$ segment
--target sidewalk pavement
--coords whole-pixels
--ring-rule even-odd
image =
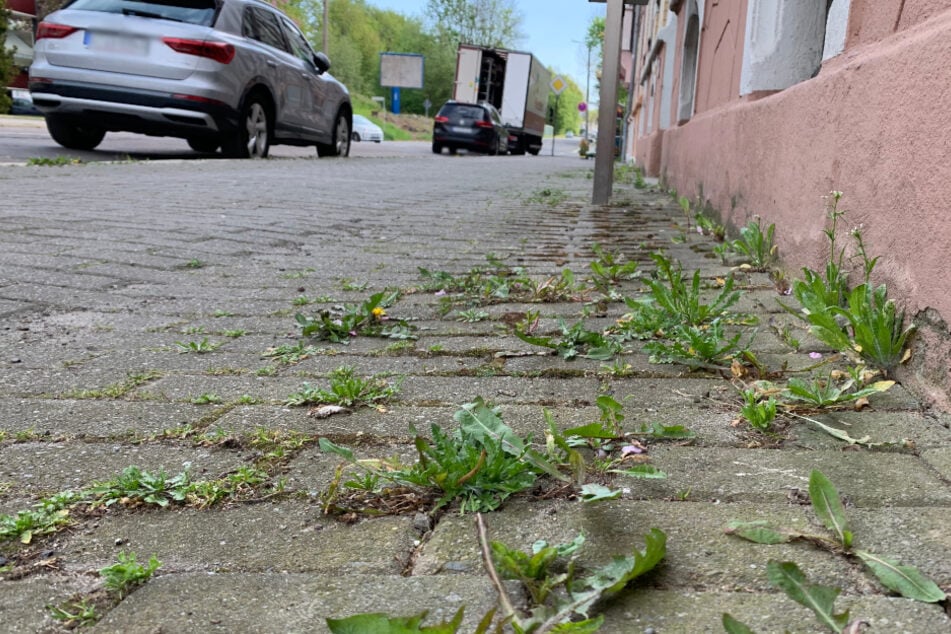
[[[565,159],[425,158],[362,162],[269,161],[27,168],[5,173],[16,205],[0,214],[0,315],[0,513],[15,514],[45,496],[111,479],[128,467],[210,481],[252,466],[267,472],[267,482],[247,489],[238,502],[158,508],[120,503],[92,512],[73,509],[71,526],[54,534],[0,543],[0,629],[7,632],[59,632],[48,608],[82,600],[102,606],[93,633],[325,632],[324,619],[371,611],[407,616],[429,609],[430,622],[449,618],[463,605],[467,633],[498,598],[483,566],[473,516],[453,507],[433,520],[417,510],[395,515],[334,517],[323,514],[321,501],[342,458],[317,448],[320,436],[351,448],[360,457],[415,457],[411,429],[454,428],[453,412],[479,396],[499,406],[502,418],[518,434],[544,439],[546,409],[562,429],[597,421],[596,397],[607,393],[623,404],[627,432],[655,423],[684,426],[696,435],[689,441],[643,440],[648,457],[668,478],[644,480],[589,473],[589,479],[624,490],[619,499],[584,504],[572,490],[532,489],[485,516],[490,538],[527,551],[537,539],[563,544],[583,532],[587,540],[579,565],[593,567],[644,546],[644,535],[654,527],[667,534],[667,555],[657,569],[594,611],[606,615],[602,633],[722,633],[721,614],[727,611],[757,632],[824,632],[814,616],[768,583],[769,560],[795,561],[812,582],[843,589],[835,609],[869,621],[872,632],[951,632],[944,607],[890,596],[855,560],[803,541],[766,547],[724,534],[729,521],[763,519],[815,533],[824,531],[806,500],[810,473],[817,468],[841,491],[857,546],[914,565],[946,591],[951,590],[951,416],[929,411],[900,385],[873,397],[864,411],[819,412],[812,418],[883,446],[847,444],[805,421],[786,418],[768,435],[736,423],[740,402],[730,368],[719,371],[651,363],[637,341],[613,364],[580,357],[569,361],[515,338],[509,324],[539,310],[539,334],[557,335],[559,317],[569,325],[582,318],[583,303],[490,301],[471,308],[488,314],[470,324],[433,287],[406,295],[386,310],[391,319],[408,319],[419,339],[408,342],[358,336],[348,345],[301,339],[293,314],[364,300],[382,288],[420,289],[419,267],[463,275],[493,255],[541,280],[570,268],[579,281],[588,275],[594,243],[637,262],[644,276],[655,268],[649,254],[661,249],[712,288],[732,273],[743,293],[737,309],[760,318],[752,350],[771,369],[801,370],[816,363],[809,353],[830,354],[775,302],[780,297],[766,273],[732,270],[713,255],[714,239],[680,230],[681,211],[669,195],[619,182],[611,206],[591,207],[589,165]],[[283,402],[306,382],[326,389],[330,372],[347,364],[363,375],[402,376],[401,390],[387,404],[324,417]],[[121,551],[162,562],[154,577],[118,602],[105,598],[98,570],[115,562]],[[616,300],[583,320],[589,330],[605,329],[629,310]],[[301,341],[316,348],[297,359],[266,356]],[[620,283],[619,295],[644,296],[641,278]]]

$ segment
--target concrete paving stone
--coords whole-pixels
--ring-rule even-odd
[[[187,470],[194,480],[214,479],[249,462],[239,453],[228,450],[169,446],[156,444],[130,446],[117,443],[59,443],[24,442],[0,447],[0,481],[13,482],[12,494],[42,496],[66,490],[84,488],[98,482],[109,480],[117,476],[127,467],[134,466],[151,473],[164,472],[171,477]]]
[[[230,347],[235,345],[230,338],[200,335],[196,337],[184,337],[178,340],[186,345],[190,342],[198,343],[207,338],[209,344],[223,344],[217,350],[207,353],[184,353],[176,348],[130,350],[119,355],[106,352],[81,364],[84,370],[119,366],[130,375],[156,372],[160,375],[168,375],[176,373],[207,374],[249,374],[268,364],[268,360],[261,357],[260,353],[238,351],[232,352]]]
[[[434,402],[459,404],[469,402],[478,396],[499,404],[514,403],[536,403],[552,405],[593,402],[598,392],[597,380],[583,378],[563,379],[504,377],[443,377],[417,376],[404,381],[397,402],[411,403]]]
[[[246,300],[230,295],[223,297],[198,297],[190,299],[141,297],[137,296],[134,288],[130,287],[112,292],[111,295],[115,297],[115,304],[124,307],[136,307],[159,315],[184,316],[189,318],[212,317],[216,311],[224,311],[233,315],[266,315],[288,308],[288,302],[280,300]]]
[[[855,535],[854,547],[897,560],[902,564],[915,566],[946,591],[951,591],[951,531],[947,530],[951,523],[951,508],[924,507],[879,509],[847,508],[846,513],[849,524]]]
[[[407,354],[403,351],[373,357],[341,354],[331,356],[325,355],[314,355],[297,364],[286,366],[278,366],[281,373],[285,375],[292,374],[296,376],[326,376],[343,366],[353,367],[356,374],[362,376],[370,376],[380,374],[389,376],[438,375],[470,375],[485,369],[489,362],[485,359],[470,357],[459,357],[441,352],[428,354],[423,350],[416,354]],[[270,362],[274,360],[265,359]]]
[[[56,574],[45,574],[15,581],[7,580],[0,583],[0,623],[5,634],[52,634],[64,631],[51,616],[47,606],[52,605],[58,606],[70,600],[73,596],[88,593],[94,589],[97,582],[88,577]]]
[[[465,617],[460,632],[474,631],[479,619],[496,605],[497,594],[487,578],[461,575],[449,578],[405,577],[380,575],[342,576],[334,574],[177,574],[158,576],[132,594],[108,614],[95,628],[95,632],[122,634],[154,634],[156,625],[161,624],[162,631],[186,634],[257,632],[263,634],[285,634],[291,632],[329,633],[325,618],[343,618],[357,614],[383,612],[396,616],[410,616],[428,610],[425,626],[450,620],[461,606],[465,606]]]
[[[30,279],[33,283],[69,289],[75,288],[96,291],[109,289],[120,282],[116,277],[91,272],[85,269],[71,271],[60,269],[53,270],[45,269],[38,269],[34,267],[4,265],[6,275],[14,276],[23,279]]]
[[[816,530],[811,524],[811,513],[804,507],[794,505],[714,504],[699,502],[669,503],[651,501],[616,501],[591,504],[564,501],[548,502],[512,500],[503,509],[485,517],[488,538],[528,552],[536,540],[544,540],[551,544],[567,543],[583,532],[586,539],[578,565],[584,568],[600,567],[618,555],[628,555],[635,549],[644,550],[643,536],[656,526],[667,535],[667,554],[660,567],[642,582],[650,586],[665,589],[702,589],[706,592],[770,592],[771,588],[766,576],[766,563],[771,559],[796,561],[812,582],[837,585],[851,592],[866,592],[868,583],[862,572],[844,559],[802,543],[767,546],[748,542],[725,534],[724,530],[731,520],[752,521],[765,517],[790,528]],[[413,570],[413,575],[483,574],[483,566],[473,517],[447,513],[438,523],[431,537],[423,546]]]
[[[249,374],[217,376],[206,374],[177,374],[164,377],[134,390],[129,397],[133,399],[137,397],[175,402],[189,402],[203,394],[214,394],[226,402],[234,401],[244,396],[249,396],[259,401],[280,403],[299,390],[304,380],[296,377],[264,376]],[[329,383],[321,384],[319,379],[310,382],[321,387],[328,387]]]
[[[211,297],[226,297],[236,290],[233,285],[220,286],[209,281],[202,274],[203,269],[188,269],[177,273],[173,278],[166,281],[153,283],[136,283],[125,286],[121,292],[128,294],[133,294],[137,297],[163,300],[167,299],[180,301],[189,299],[202,300]],[[265,286],[249,286],[245,285],[240,288],[243,298],[249,301],[274,302],[285,302],[288,306],[297,295],[288,289]]]
[[[322,515],[321,506],[315,502],[265,502],[202,510],[172,508],[135,511],[115,510],[57,539],[56,551],[70,569],[81,571],[96,569],[111,563],[120,550],[131,550],[144,557],[156,555],[167,572],[237,572],[249,573],[272,572],[323,572],[341,575],[362,574],[382,574],[399,575],[414,548],[418,536],[411,517],[383,517],[350,525]]]
[[[616,483],[631,487],[632,495],[653,498],[675,498],[679,491],[690,490],[690,499],[708,501],[735,502],[739,501],[782,502],[797,491],[806,492],[811,471],[818,468],[854,506],[863,507],[951,506],[951,487],[937,477],[926,463],[914,455],[867,451],[820,450],[816,451],[693,447],[658,445],[650,449],[651,463],[669,475],[665,480],[633,480]]]
[[[928,416],[918,411],[874,411],[878,404],[877,395],[873,395],[871,401],[873,409],[860,412],[848,411],[808,414],[808,417],[823,424],[840,430],[857,439],[868,438],[871,443],[890,443],[895,450],[916,448],[922,450],[922,458],[934,466],[934,461],[929,456],[940,457],[942,449],[930,449],[951,446],[951,434],[948,415]],[[792,432],[794,439],[789,446],[813,449],[834,449],[842,447],[842,442],[807,421],[796,420]],[[951,468],[944,470],[944,477],[950,480]],[[893,448],[885,446],[883,450]]]
[[[945,446],[940,448],[930,449],[922,452],[921,456],[923,460],[931,466],[939,475],[943,480],[951,481],[951,447]]]
[[[289,462],[282,477],[286,478],[287,486],[290,490],[304,492],[312,497],[319,497],[333,480],[338,467],[344,466],[342,482],[363,476],[365,472],[359,468],[350,464],[340,456],[324,452],[316,448],[310,448],[302,451]],[[412,443],[398,445],[362,447],[350,446],[359,460],[374,459],[398,459],[401,465],[412,465],[418,461],[418,453]]]
[[[8,366],[0,376],[0,397],[28,397],[46,395],[63,395],[78,391],[96,390],[120,383],[128,378],[127,371],[113,367],[85,369],[81,366],[66,368],[53,367],[34,369],[27,368],[19,369],[17,365]]]
[[[113,293],[105,291],[78,289],[74,287],[65,287],[31,283],[19,283],[2,288],[1,298],[7,300],[18,300],[30,303],[43,309],[71,309],[84,308],[93,309],[106,305],[116,308],[132,309],[138,305],[138,301],[133,298],[121,297],[113,297]]]
[[[127,436],[141,437],[160,433],[164,430],[195,423],[208,414],[208,410],[191,404],[156,403],[151,401],[42,399],[2,399],[0,403],[0,430],[12,436],[22,432],[33,435],[57,438],[62,436],[81,439],[98,438],[106,439]]]
[[[632,590],[626,591],[605,607],[605,623],[599,631],[604,634],[638,634],[645,632],[660,634],[721,634],[724,630],[721,622],[723,613],[729,613],[759,634],[781,634],[786,631],[801,634],[827,633],[829,629],[821,625],[810,610],[794,602],[784,594],[724,593],[682,591],[642,591],[636,587]],[[852,619],[862,618],[870,623],[869,631],[893,634],[919,634],[951,631],[951,620],[937,605],[920,603],[905,599],[841,595],[834,604],[837,612],[848,610]]]

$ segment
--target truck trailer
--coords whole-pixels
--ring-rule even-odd
[[[455,86],[453,100],[460,102],[471,103],[488,102],[500,111],[503,123],[510,132],[509,151],[513,154],[538,154],[541,149],[547,112],[551,73],[530,53],[462,44],[458,48]]]

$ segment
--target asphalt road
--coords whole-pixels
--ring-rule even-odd
[[[184,160],[222,158],[221,154],[203,154],[192,151],[183,139],[164,137],[151,137],[128,133],[109,133],[101,145],[94,151],[82,151],[68,150],[55,143],[47,132],[42,118],[0,116],[0,164],[7,163],[22,164],[33,158],[55,159],[59,157],[71,157],[86,162],[134,160]],[[352,144],[351,156],[357,158],[373,157],[416,156],[431,153],[430,144],[426,142],[401,142],[376,143],[356,142]],[[299,147],[279,145],[271,147],[270,154],[272,158],[287,158],[316,157],[316,152],[313,147]],[[555,156],[569,156],[577,153],[578,140],[556,139],[555,146]],[[546,139],[541,156],[551,156],[550,139]]]

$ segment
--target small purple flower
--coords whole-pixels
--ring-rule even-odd
[[[441,297],[446,295],[447,294],[446,291],[441,289],[442,290],[437,291],[435,294],[436,297]]]
[[[623,458],[629,455],[633,455],[642,454],[644,449],[635,445],[628,445],[621,448],[621,454]]]
[[[821,359],[823,355],[821,353],[817,352],[809,352],[809,357],[814,360],[816,360]]]

